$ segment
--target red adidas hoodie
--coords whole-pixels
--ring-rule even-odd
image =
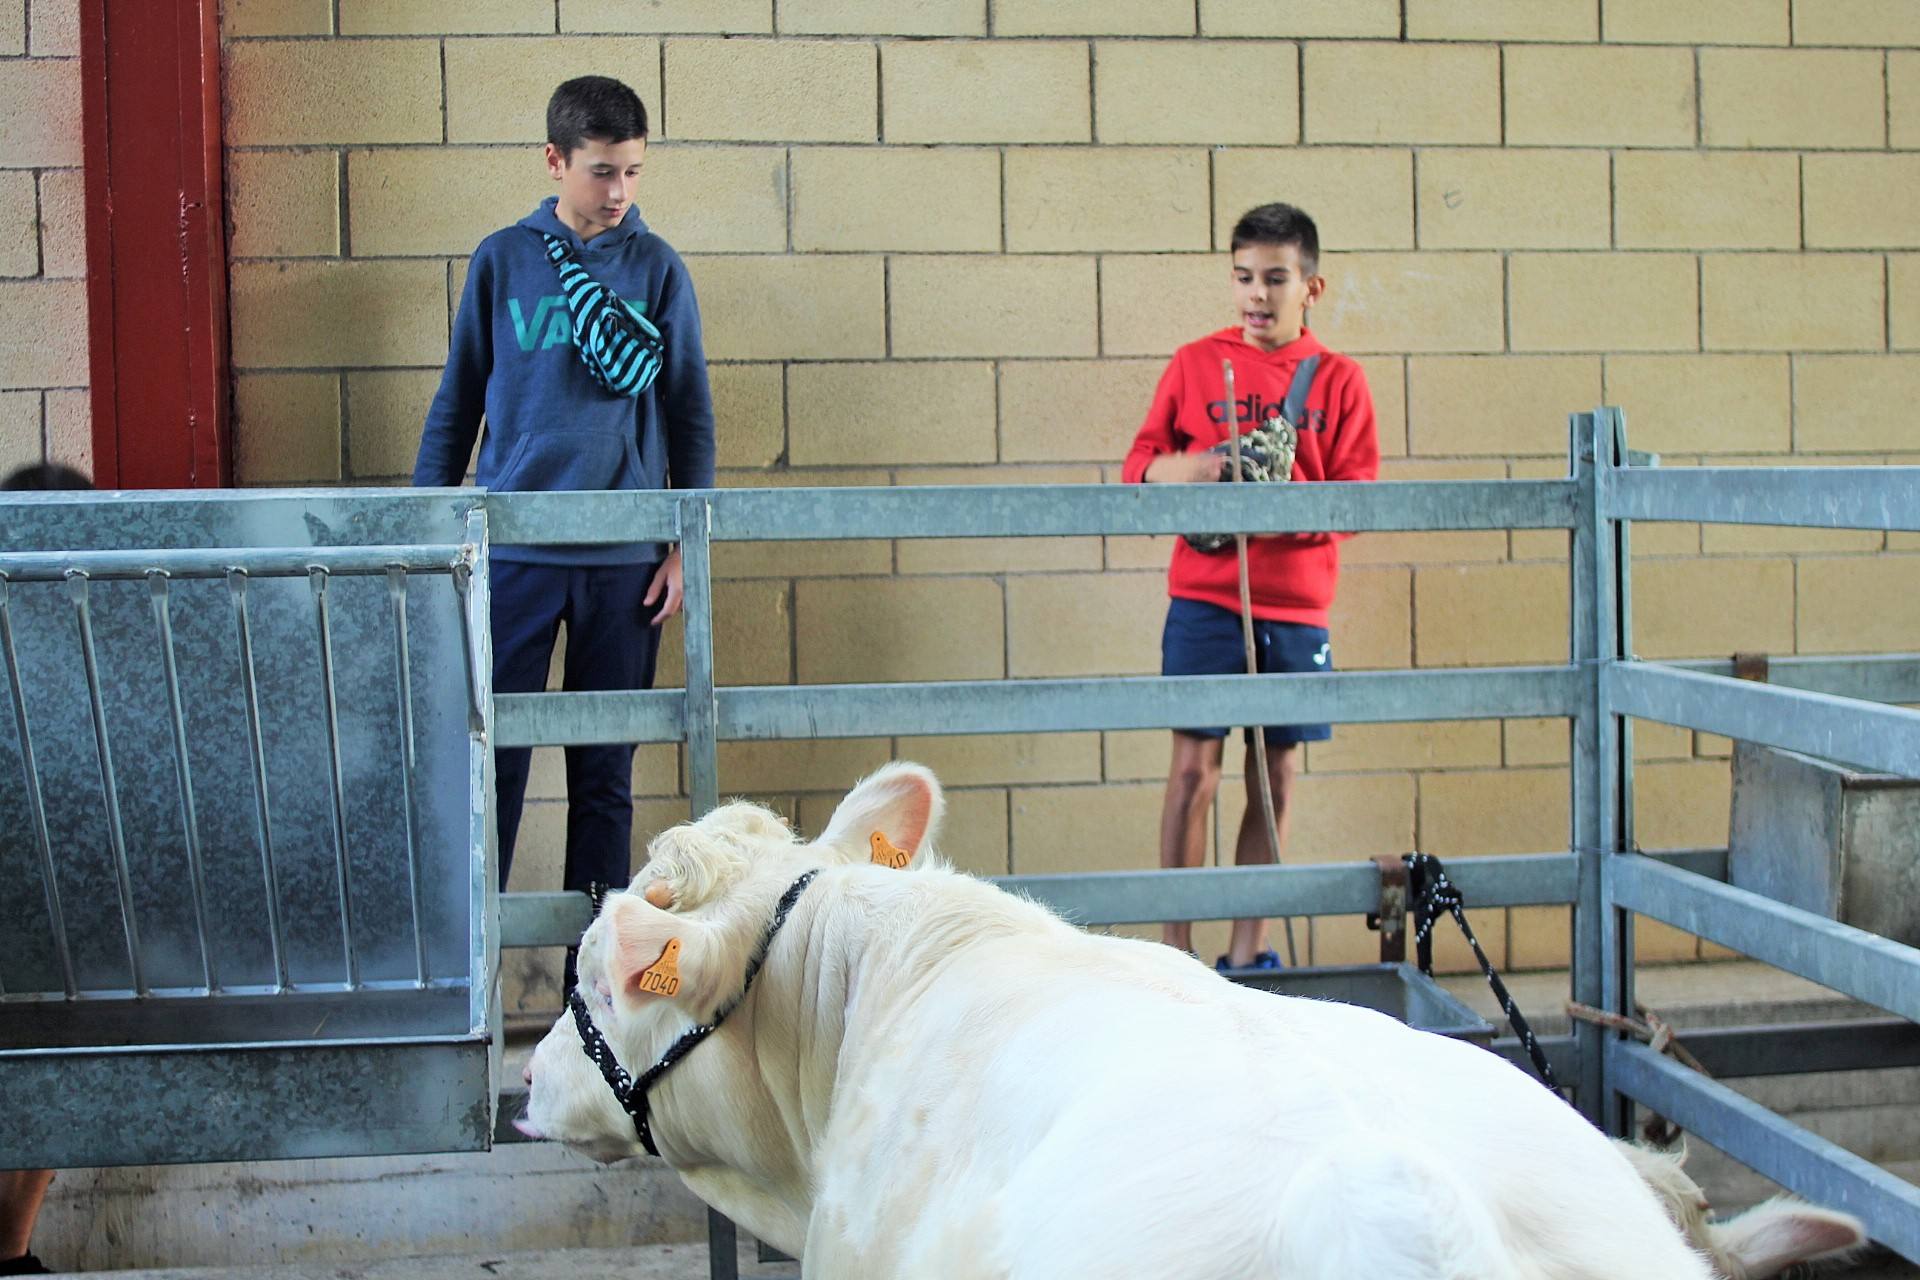
[[[1292,481],[1367,481],[1377,478],[1379,455],[1374,407],[1362,370],[1354,360],[1326,349],[1311,332],[1269,353],[1245,341],[1240,327],[1230,327],[1179,348],[1160,380],[1152,404],[1123,465],[1122,480],[1143,483],[1148,465],[1160,454],[1204,451],[1226,440],[1222,359],[1233,360],[1237,401],[1235,418],[1242,433],[1281,410],[1295,366],[1306,356],[1321,355],[1300,428]],[[1338,576],[1338,543],[1347,533],[1256,535],[1248,540],[1251,609],[1256,618],[1326,626]],[[1239,614],[1237,557],[1232,548],[1205,554],[1176,539],[1168,578],[1170,595],[1217,604]]]

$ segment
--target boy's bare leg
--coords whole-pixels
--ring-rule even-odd
[[[0,1261],[21,1257],[29,1251],[35,1222],[48,1188],[55,1175],[51,1169],[0,1171]]]
[[[1160,846],[1162,868],[1199,867],[1205,858],[1210,811],[1220,782],[1223,740],[1198,737],[1175,731],[1173,735],[1172,758],[1163,806]],[[1192,951],[1191,921],[1164,922],[1163,941],[1170,946]]]
[[[1260,792],[1257,775],[1257,754],[1251,748],[1246,752],[1247,806],[1236,840],[1235,859],[1237,865],[1270,864],[1272,855],[1262,824]],[[1291,808],[1291,792],[1301,753],[1298,743],[1281,748],[1269,746],[1267,752],[1268,771],[1277,819],[1277,841],[1283,857],[1286,849]],[[1267,947],[1267,920],[1254,918],[1235,920],[1232,931],[1229,953],[1229,964],[1237,968],[1249,965],[1257,953]]]

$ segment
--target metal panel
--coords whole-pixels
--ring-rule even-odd
[[[1615,900],[1622,909],[1640,912],[1901,1016],[1920,1021],[1920,951],[1892,941],[1638,855],[1621,854],[1611,867]]]
[[[1911,1259],[1920,1258],[1920,1187],[1881,1169],[1866,1160],[1786,1120],[1726,1086],[1633,1042],[1607,1041],[1608,1075],[1613,1086],[1738,1160],[1816,1204],[1854,1213],[1865,1222],[1872,1237]]]
[[[1920,531],[1920,466],[1875,466],[1871,467],[1797,467],[1763,468],[1713,467],[1646,470],[1629,468],[1619,472],[1603,514],[1612,519],[1787,525],[1799,527]]]
[[[1823,758],[1908,777],[1920,777],[1920,711],[1681,670],[1638,661],[1613,664],[1602,672],[1603,697],[1613,712],[1719,733],[1732,738],[1765,743]]]
[[[11,492],[0,494],[0,551],[138,548],[143,550],[248,547],[256,549],[456,543],[465,535],[467,513],[479,506],[485,495],[473,489],[342,489],[198,492],[194,491],[108,492]]]

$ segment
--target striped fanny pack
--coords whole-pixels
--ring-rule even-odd
[[[571,316],[575,346],[592,379],[612,396],[635,397],[651,385],[660,372],[666,346],[659,331],[637,308],[597,281],[581,266],[570,243],[543,231],[548,257],[556,269]]]

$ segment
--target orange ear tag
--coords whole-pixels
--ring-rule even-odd
[[[678,959],[681,947],[680,939],[668,939],[660,958],[639,976],[639,989],[644,993],[671,998],[678,993],[681,981],[678,971]]]
[[[869,838],[872,851],[871,860],[873,864],[895,869],[903,869],[910,863],[913,854],[893,846],[881,831],[874,831]]]

